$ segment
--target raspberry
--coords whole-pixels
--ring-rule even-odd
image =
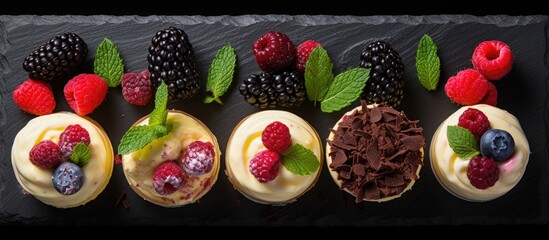
[[[279,166],[279,159],[280,157],[278,153],[268,150],[264,150],[259,153],[250,161],[249,168],[250,171],[255,177],[259,182],[264,183],[274,180],[278,176]]]
[[[140,106],[144,106],[148,103],[152,96],[152,91],[151,82],[149,78],[150,75],[148,69],[139,73],[125,73],[122,78],[122,84],[121,82],[123,96],[125,100],[132,104]]]
[[[295,67],[298,72],[302,74],[304,74],[306,66],[307,60],[308,60],[311,53],[316,47],[320,45],[318,42],[311,40],[307,40],[299,45],[297,48],[297,57]]]
[[[101,104],[105,97],[108,89],[107,83],[101,78],[97,75],[93,74],[80,74],[68,81],[64,88],[64,94],[67,101],[70,107],[79,115],[83,116],[93,112],[95,108]]]
[[[78,143],[83,143],[89,146],[90,142],[90,137],[88,131],[84,128],[77,124],[73,125],[70,125],[66,127],[64,131],[60,134],[59,141],[59,146],[62,156],[62,160],[68,160],[72,153],[74,146]]]
[[[29,154],[29,158],[31,162],[35,165],[39,167],[46,168],[50,168],[52,169],[61,163],[60,158],[61,153],[58,145],[50,140],[43,140],[36,145],[32,148]]]
[[[262,133],[262,141],[264,146],[268,149],[272,151],[276,152],[280,154],[284,153],[291,145],[291,137],[290,132],[288,127],[281,122],[275,121],[266,126]]]
[[[472,62],[475,69],[483,75],[486,79],[493,80],[499,80],[508,73],[509,73],[512,68],[513,60],[513,55],[511,50],[509,46],[505,43],[501,41],[495,40],[490,41],[485,41],[479,44],[475,49],[472,58]]]
[[[463,105],[473,105],[479,103],[483,98],[488,90],[488,82],[480,73],[475,70],[471,69],[467,69],[459,72],[456,75],[449,78],[445,86],[445,91],[447,96],[453,101],[458,104]]]
[[[490,82],[488,82],[488,89],[486,94],[484,97],[480,102],[481,103],[487,104],[495,107],[496,105],[497,107],[497,90],[494,84]]]
[[[184,184],[184,177],[182,168],[174,161],[167,161],[160,164],[156,169],[153,175],[153,186],[157,193],[161,195],[168,195],[182,188]]]
[[[262,71],[267,72],[276,72],[285,70],[292,66],[293,66],[296,55],[296,50],[294,44],[286,34],[279,32],[269,31],[255,42],[252,47],[253,53],[255,56],[256,61]]]
[[[31,79],[27,79],[24,83],[20,85],[14,90],[13,95],[13,99],[16,104],[25,112],[39,116],[47,114],[52,113],[56,105],[56,103],[51,89],[51,85],[48,83]]]
[[[492,159],[487,157],[475,156],[469,161],[467,172],[467,176],[471,184],[475,187],[479,189],[486,189],[492,186],[496,183],[499,178],[499,170],[496,164]]]
[[[196,176],[204,174],[209,172],[212,170],[215,152],[212,143],[208,142],[195,141],[190,144],[185,151],[182,160],[183,168],[188,175],[192,176]]]
[[[482,136],[486,131],[490,129],[490,123],[486,115],[482,111],[473,108],[469,108],[463,112],[459,118],[458,126],[463,127],[469,130],[475,137],[478,142]]]

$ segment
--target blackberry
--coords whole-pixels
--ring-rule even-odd
[[[253,74],[251,75],[243,81],[239,88],[240,94],[244,96],[245,101],[254,106],[262,108],[288,107],[299,106],[305,98],[305,86],[303,78],[296,72],[292,71],[293,72],[269,73],[264,72],[260,74]]]
[[[68,32],[57,35],[41,46],[26,57],[23,63],[24,70],[28,72],[31,79],[50,81],[54,78],[64,74],[68,72],[83,62],[87,56],[88,50],[87,44],[77,34]]]
[[[361,97],[369,103],[385,103],[394,107],[399,105],[403,97],[404,79],[404,67],[400,55],[388,43],[381,41],[370,43],[362,53],[360,57],[361,60],[360,67],[369,68],[370,70],[370,78],[367,82]]]
[[[198,67],[195,61],[195,53],[187,35],[183,30],[173,27],[158,31],[152,39],[149,49],[148,60],[148,69],[150,73],[150,79],[156,88],[164,81],[168,88],[169,97],[170,101],[176,101],[190,98],[196,95],[200,87]]]

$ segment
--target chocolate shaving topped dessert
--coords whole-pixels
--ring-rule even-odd
[[[418,121],[409,120],[405,115],[389,106],[381,105],[366,105],[366,101],[361,101],[361,105],[344,115],[331,131],[326,145],[327,161],[331,175],[339,186],[356,197],[356,202],[367,201],[383,202],[396,198],[411,187],[419,177],[419,172],[423,163],[423,148],[425,144],[425,140],[422,134],[423,129],[417,126]]]

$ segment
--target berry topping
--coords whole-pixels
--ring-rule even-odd
[[[184,177],[182,168],[174,161],[167,161],[160,164],[156,169],[153,175],[153,186],[157,193],[161,195],[168,195],[182,188],[184,184]]]
[[[468,129],[475,137],[478,142],[482,136],[486,131],[490,129],[490,123],[486,115],[482,111],[473,108],[469,108],[463,112],[459,118],[458,126]]]
[[[52,177],[52,183],[54,188],[60,193],[64,195],[70,195],[74,194],[80,190],[82,186],[84,181],[84,177],[81,168],[77,165],[71,162],[64,162],[60,165],[54,171]]]
[[[250,172],[254,175],[257,180],[262,183],[266,183],[273,180],[278,176],[279,168],[279,159],[280,157],[278,153],[269,150],[265,150],[260,152],[251,160],[249,164],[249,168]]]
[[[296,50],[294,44],[286,34],[279,32],[270,31],[261,37],[253,44],[252,49],[254,55],[257,63],[261,70],[265,72],[274,72],[287,70],[289,67],[293,66],[296,56]]]
[[[284,153],[291,145],[291,137],[289,128],[284,124],[278,121],[275,121],[266,126],[262,133],[262,141],[264,146],[268,149],[272,151],[276,152],[280,154]]]
[[[490,129],[483,134],[480,140],[480,149],[483,156],[492,158],[495,162],[501,162],[509,159],[514,152],[515,144],[514,140],[510,133],[504,130],[498,129]]]
[[[487,92],[489,83],[478,71],[471,69],[467,69],[459,72],[456,75],[449,78],[444,88],[447,96],[453,101],[458,104],[463,105],[473,105],[479,103],[483,99]]]
[[[58,145],[50,140],[43,140],[36,145],[32,148],[29,154],[29,158],[31,162],[35,165],[39,167],[46,168],[50,168],[52,169],[62,162],[60,160],[61,153]]]
[[[188,175],[192,176],[196,176],[204,174],[209,172],[212,170],[214,159],[215,154],[214,150],[214,146],[209,142],[194,141],[190,144],[185,151],[182,160],[183,168]]]
[[[484,189],[488,188],[492,186],[496,183],[499,178],[499,170],[495,162],[491,158],[479,156],[474,156],[469,162],[467,170],[467,176],[471,184],[476,188],[480,189]]]
[[[78,143],[83,143],[89,146],[90,142],[90,137],[88,131],[84,128],[77,124],[73,125],[70,125],[66,127],[64,131],[60,135],[59,142],[59,146],[62,156],[62,160],[68,160],[72,153],[74,146]]]
[[[108,87],[106,81],[101,78],[97,75],[93,74],[80,74],[68,81],[64,88],[64,94],[67,101],[70,107],[79,115],[83,116],[88,114],[94,111],[103,101],[107,93]]]
[[[481,103],[487,104],[495,107],[496,105],[497,107],[497,90],[494,84],[490,82],[488,82],[488,89],[486,94],[484,97],[480,102]]]
[[[52,113],[56,105],[56,104],[50,84],[45,82],[29,79],[22,84],[17,87],[16,88],[13,93],[13,99],[15,103],[19,106],[19,108],[25,112],[39,116],[47,114]]]
[[[475,49],[473,54],[472,61],[474,68],[483,75],[486,79],[493,80],[499,80],[508,73],[509,73],[512,68],[513,60],[513,55],[511,50],[509,46],[505,43],[501,41],[495,40],[490,41],[485,41],[479,44]]]
[[[297,57],[295,65],[295,68],[299,73],[304,74],[306,66],[307,60],[308,60],[311,53],[316,47],[320,45],[319,43],[313,40],[307,40],[299,45],[297,48]]]
[[[132,104],[139,106],[143,106],[147,104],[150,100],[152,96],[151,82],[149,78],[150,73],[146,70],[139,73],[124,73],[121,84],[123,96],[125,100]]]
[[[270,73],[252,74],[242,82],[239,88],[239,92],[244,97],[245,101],[254,106],[262,108],[289,107],[300,106],[305,99],[305,81],[297,72],[293,71],[294,72]]]

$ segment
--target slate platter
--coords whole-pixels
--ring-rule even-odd
[[[547,16],[492,16],[478,17],[467,15],[405,16],[290,16],[286,15],[202,16],[0,16],[0,103],[0,224],[105,225],[174,225],[221,226],[229,225],[266,226],[365,226],[476,224],[531,224],[548,223],[549,187],[549,167],[547,150],[548,94]],[[202,80],[206,81],[208,67],[215,54],[224,44],[229,43],[235,48],[238,58],[234,84],[222,98],[224,105],[211,104],[205,105],[201,102],[203,95],[182,102],[169,104],[169,108],[184,110],[202,120],[215,133],[223,151],[233,127],[244,117],[260,110],[244,102],[236,87],[247,75],[260,72],[251,53],[251,44],[268,30],[284,31],[297,44],[311,38],[321,42],[332,58],[336,74],[358,65],[360,52],[370,41],[381,40],[389,42],[401,55],[406,68],[405,97],[400,107],[410,119],[419,119],[425,135],[428,149],[432,134],[446,117],[459,108],[446,97],[443,89],[446,79],[460,70],[472,67],[470,59],[476,45],[483,40],[499,39],[508,43],[516,55],[513,69],[507,77],[495,83],[498,90],[498,107],[507,110],[519,119],[530,143],[531,157],[524,176],[515,188],[501,198],[485,203],[472,203],[461,200],[446,192],[436,180],[431,170],[428,155],[419,182],[399,199],[384,203],[354,203],[353,197],[337,188],[324,166],[319,180],[314,188],[294,203],[280,207],[253,203],[234,190],[224,174],[224,160],[219,178],[212,190],[197,203],[174,209],[163,208],[146,202],[131,190],[124,178],[121,165],[115,165],[113,175],[106,189],[98,198],[84,206],[70,209],[57,209],[43,204],[31,196],[23,193],[13,174],[10,156],[14,136],[33,116],[22,112],[13,102],[11,92],[28,77],[22,66],[23,59],[33,50],[58,33],[70,31],[78,33],[88,44],[90,53],[80,72],[93,72],[93,57],[99,43],[107,36],[118,46],[128,71],[141,71],[147,67],[147,50],[154,32],[171,26],[185,29],[195,49]],[[124,132],[138,119],[152,110],[152,104],[140,108],[124,102],[120,88],[110,89],[104,103],[90,116],[105,128],[115,148]],[[415,69],[415,56],[417,44],[424,33],[429,34],[438,45],[442,68],[441,79],[437,91],[428,92],[418,82]],[[324,143],[329,129],[344,112],[358,105],[358,101],[339,112],[327,114],[307,101],[300,108],[286,109],[306,119],[317,129]],[[67,78],[53,84],[57,105],[55,111],[70,110],[61,92]],[[129,209],[115,203],[122,193],[126,193]]]

